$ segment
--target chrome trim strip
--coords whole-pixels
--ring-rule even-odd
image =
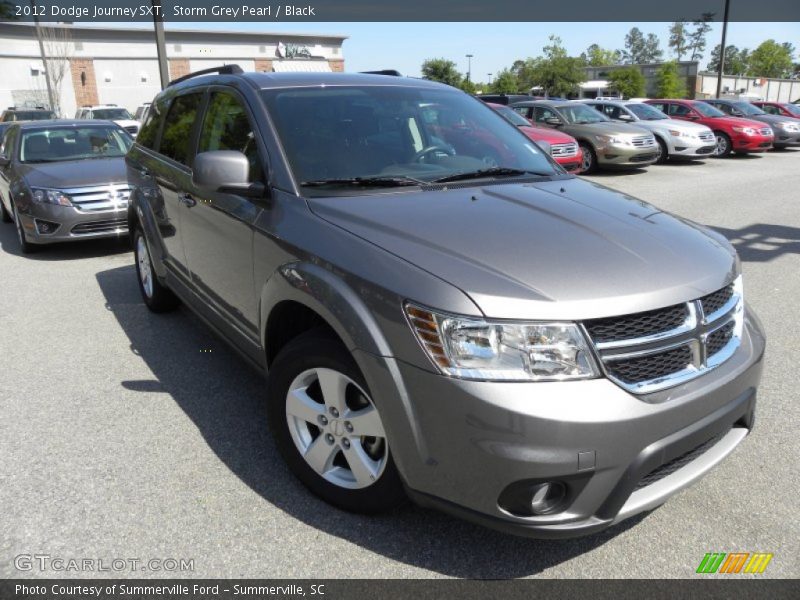
[[[677,328],[638,338],[631,338],[615,341],[599,342],[594,344],[596,348],[600,351],[617,348],[647,344],[678,336],[688,332],[696,328],[698,323],[698,312],[694,302],[690,302],[686,304],[687,308],[687,316],[683,324]]]

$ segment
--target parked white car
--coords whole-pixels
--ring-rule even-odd
[[[75,118],[78,119],[95,119],[112,121],[127,131],[134,139],[138,134],[140,127],[140,123],[134,119],[127,109],[118,106],[114,104],[104,104],[106,105],[85,106],[78,109]]]
[[[657,162],[663,162],[668,159],[700,159],[712,156],[715,148],[715,136],[711,129],[703,125],[670,118],[661,111],[652,106],[641,102],[618,100],[593,99],[583,101],[613,120],[632,124],[650,130],[658,143],[660,155]]]

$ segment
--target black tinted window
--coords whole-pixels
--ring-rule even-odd
[[[177,97],[172,103],[167,113],[159,148],[160,153],[184,165],[188,165],[190,156],[190,140],[192,130],[202,98],[202,93],[193,93]]]
[[[155,150],[156,141],[161,121],[161,111],[158,106],[153,105],[153,109],[149,111],[145,120],[136,139],[137,143],[147,148]]]
[[[262,179],[262,171],[254,133],[244,107],[238,99],[229,93],[221,92],[214,92],[210,99],[200,137],[198,152],[222,150],[231,150],[241,152],[247,157],[250,164],[250,181],[258,181]]]

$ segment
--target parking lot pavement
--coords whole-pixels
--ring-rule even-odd
[[[115,241],[48,248],[30,257],[19,256],[12,226],[0,226],[0,577],[82,575],[78,572],[17,571],[12,560],[19,554],[45,554],[59,558],[124,559],[195,559],[193,572],[142,571],[102,573],[106,576],[283,577],[692,577],[705,552],[771,552],[775,555],[763,576],[798,577],[800,525],[797,515],[800,481],[797,466],[800,404],[796,387],[800,318],[800,151],[651,167],[648,172],[591,176],[590,180],[646,199],[661,208],[712,226],[732,240],[742,256],[746,297],[763,321],[770,339],[755,431],[735,453],[700,482],[656,511],[598,535],[577,540],[541,541],[511,537],[410,506],[389,515],[369,518],[343,513],[312,497],[294,480],[280,460],[264,426],[264,382],[185,309],[170,315],[150,315],[139,298],[129,249]]]

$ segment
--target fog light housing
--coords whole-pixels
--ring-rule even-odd
[[[519,480],[508,485],[501,493],[498,498],[498,506],[502,511],[517,517],[541,517],[558,514],[567,511],[574,500],[581,492],[591,478],[593,472],[587,472],[561,476],[556,479],[535,479]]]
[[[35,219],[36,228],[39,234],[45,234],[45,235],[54,233],[60,226],[60,224],[43,220]]]
[[[532,514],[537,515],[549,514],[556,511],[563,502],[566,496],[566,486],[562,483],[558,481],[540,483],[533,487],[530,505]]]

